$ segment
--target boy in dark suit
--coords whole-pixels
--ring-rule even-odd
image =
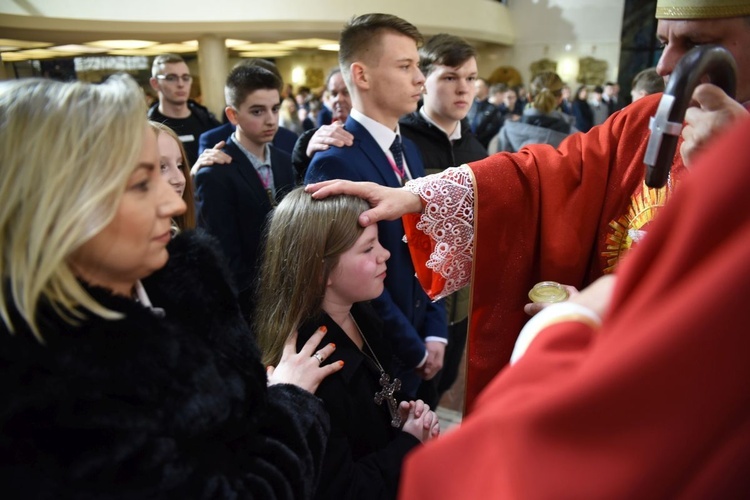
[[[353,19],[342,31],[340,41],[339,64],[352,100],[353,108],[344,128],[355,137],[352,147],[335,147],[316,153],[305,177],[306,183],[338,178],[360,181],[369,181],[388,186],[399,186],[409,179],[425,175],[420,153],[412,142],[401,137],[398,121],[401,116],[416,110],[425,79],[419,68],[418,44],[423,40],[417,28],[401,18],[384,14],[366,14]],[[443,303],[429,300],[416,278],[400,221],[379,222],[379,239],[382,245],[391,252],[384,293],[372,302],[385,324],[384,330],[390,337],[405,392],[413,398],[421,379],[431,379],[442,367],[447,335],[447,322]]]
[[[257,264],[257,256],[267,215],[278,201],[294,187],[294,175],[290,155],[274,147],[271,143],[278,128],[278,112],[280,105],[281,80],[270,71],[258,66],[241,65],[231,71],[225,84],[226,113],[230,122],[236,126],[236,130],[226,139],[226,145],[223,151],[233,159],[229,165],[212,165],[201,168],[195,176],[196,207],[199,227],[203,227],[217,238],[227,258],[236,283],[243,312],[248,320],[252,312],[252,297]]]

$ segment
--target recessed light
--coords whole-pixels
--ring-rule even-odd
[[[74,44],[69,44],[67,45],[63,45],[51,47],[50,46],[47,50],[64,53],[73,53],[77,54],[86,53],[86,54],[93,53],[99,53],[106,52],[107,49]]]
[[[3,61],[8,62],[22,61],[27,60],[46,59],[64,56],[62,53],[41,49],[32,49],[13,52],[5,52],[1,54]]]
[[[45,42],[30,41],[24,40],[6,39],[0,38],[0,52],[12,50],[40,48],[47,47],[53,44]]]
[[[249,51],[290,51],[294,48],[275,43],[251,43],[233,47],[233,50],[246,52]]]
[[[239,53],[239,56],[245,58],[274,58],[283,57],[291,55],[291,52],[287,51],[272,51],[255,51],[243,52]]]
[[[157,44],[158,42],[141,40],[102,40],[98,41],[88,42],[84,45],[86,45],[108,49],[143,49]]]
[[[306,48],[315,49],[322,45],[337,44],[336,40],[325,39],[319,38],[310,38],[306,39],[296,39],[280,41],[279,44],[285,45],[290,47],[299,48]]]

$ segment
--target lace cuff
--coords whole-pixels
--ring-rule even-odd
[[[412,180],[406,183],[405,188],[420,197],[426,205],[416,227],[436,243],[425,266],[445,279],[445,287],[434,297],[435,301],[464,287],[469,283],[471,276],[474,240],[474,199],[473,176],[469,167],[465,165],[447,169],[441,173]]]

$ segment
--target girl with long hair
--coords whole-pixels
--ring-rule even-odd
[[[266,364],[274,364],[281,356],[287,336],[279,333],[299,330],[297,345],[301,346],[321,324],[328,330],[319,347],[333,342],[337,348],[331,356],[319,358],[323,365],[343,362],[343,370],[322,382],[316,394],[323,400],[331,418],[332,428],[316,498],[395,498],[403,459],[409,450],[439,434],[438,418],[422,400],[403,402],[397,401],[399,381],[390,377],[391,353],[379,319],[367,302],[383,293],[389,252],[378,243],[377,225],[363,228],[357,222],[358,215],[367,208],[367,203],[356,197],[342,196],[316,201],[300,187],[287,195],[274,211],[268,227],[264,260],[260,271],[256,318],[256,331]]]

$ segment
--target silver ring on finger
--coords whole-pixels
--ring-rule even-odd
[[[320,365],[324,360],[324,358],[322,354],[318,351],[313,354],[313,357],[317,359]]]

